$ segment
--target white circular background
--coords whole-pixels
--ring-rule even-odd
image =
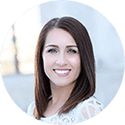
[[[105,15],[112,23],[113,27],[109,22],[101,15],[96,11],[82,4],[71,2],[67,2],[67,0],[62,1],[64,2],[59,1],[55,3],[59,5],[58,8],[58,12],[54,11],[52,12],[51,8],[55,6],[53,3],[42,4],[41,7],[43,17],[41,21],[45,22],[51,18],[57,16],[70,15],[78,19],[85,24],[90,34],[94,46],[94,50],[96,58],[97,72],[97,88],[96,95],[104,104],[106,107],[115,95],[119,88],[122,81],[124,57],[122,48],[120,40],[123,41],[124,37],[122,33],[123,33],[124,29],[122,29],[123,25],[123,20],[121,15],[122,11],[123,4],[119,2],[113,2],[113,6],[109,1],[103,3],[95,0],[95,3],[84,1],[78,1],[87,4],[95,8]],[[8,95],[1,80],[0,83],[1,87],[0,88],[0,100],[1,98],[0,108],[1,112],[0,113],[1,118],[0,123],[9,124],[37,124],[41,124],[35,120],[31,119],[23,112],[21,112],[20,108],[15,105]],[[123,114],[124,113],[122,109],[124,103],[122,100],[123,96],[124,84],[123,82],[117,95],[110,105],[101,113],[96,117],[91,120],[84,122],[89,125],[90,124],[100,124],[117,123],[121,122],[124,123]],[[5,0],[1,7],[1,12],[5,12],[0,14],[3,22],[0,23],[2,34],[0,40],[3,41],[9,27],[11,26],[18,16],[22,14],[26,9],[31,7],[37,3],[41,3],[41,1],[33,1],[35,2],[28,1],[26,4],[25,1],[20,2],[12,1],[9,3]],[[113,25],[116,28],[120,36],[119,38]],[[64,10],[62,5],[66,6]],[[117,9],[119,5],[119,9],[115,10],[117,6]],[[4,44],[1,41],[0,45]],[[77,13],[78,11],[84,13]],[[46,14],[47,11],[50,14]]]

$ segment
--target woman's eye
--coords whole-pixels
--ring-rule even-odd
[[[74,49],[70,49],[69,48],[68,53],[73,54],[79,53],[78,52],[78,51]]]
[[[46,52],[51,53],[57,53],[57,50],[55,49],[50,49]]]

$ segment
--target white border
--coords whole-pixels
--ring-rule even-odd
[[[124,36],[125,30],[125,20],[124,15],[125,9],[124,4],[124,0],[71,0],[77,2],[78,2],[89,5],[90,6],[97,10],[107,18],[115,28],[117,31],[120,37],[125,51],[125,43],[122,41],[125,41],[125,34]],[[4,39],[4,38],[11,25],[15,22],[15,20],[27,10],[35,5],[46,2],[51,1],[49,0],[4,0],[0,2],[0,48],[3,43]],[[98,115],[93,118],[82,123],[80,124],[93,125],[105,125],[109,124],[113,125],[117,124],[121,125],[125,123],[125,117],[124,119],[125,113],[125,108],[124,110],[125,104],[125,77],[124,77],[120,88],[117,94],[113,100],[105,110],[103,111]],[[24,125],[28,124],[33,125],[37,125],[42,124],[31,118],[20,110],[14,103],[10,98],[6,91],[2,82],[2,80],[0,77],[0,124],[8,125],[9,124],[16,125],[20,125],[24,124]]]

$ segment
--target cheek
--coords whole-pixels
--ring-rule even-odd
[[[43,61],[44,69],[46,74],[51,71],[52,70],[50,70],[53,64],[53,59],[49,56],[43,56]]]
[[[77,68],[80,67],[81,63],[80,65],[80,58],[78,57],[74,58],[71,60],[71,61],[73,65]]]
[[[81,69],[81,65],[79,60],[76,64],[76,71],[79,76]]]
[[[78,74],[80,73],[81,65],[80,58],[78,56],[77,58],[73,58],[69,61],[71,62],[73,67],[74,67],[75,72]]]

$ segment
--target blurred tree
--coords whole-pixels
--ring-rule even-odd
[[[16,73],[20,73],[19,66],[18,54],[17,41],[15,31],[15,27],[13,23],[12,28],[12,40],[14,47],[14,51],[15,49],[14,54],[14,64]]]

